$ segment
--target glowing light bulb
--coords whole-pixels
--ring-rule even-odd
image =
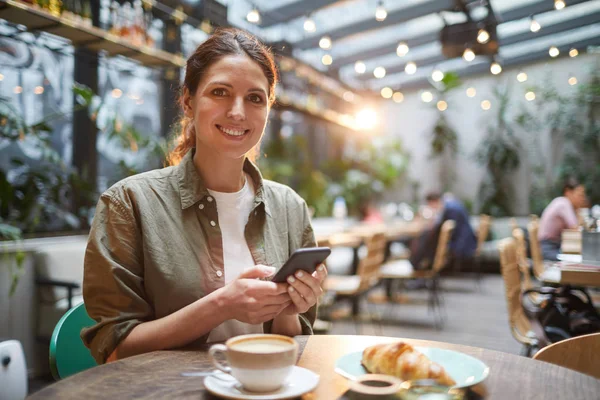
[[[333,60],[332,56],[328,54],[323,55],[323,56],[321,60],[324,65],[328,66],[332,64]]]
[[[260,15],[259,11],[255,8],[254,8],[247,14],[246,18],[248,22],[257,24],[258,23],[260,22]]]
[[[439,111],[444,111],[446,110],[448,106],[446,102],[442,100],[441,100],[437,102],[437,107]]]
[[[330,49],[332,45],[332,42],[330,37],[328,36],[324,36],[320,39],[319,44],[320,48],[325,49]]]
[[[355,72],[359,74],[364,74],[366,71],[366,65],[361,61],[357,61],[355,64]]]
[[[412,62],[410,62],[406,64],[405,69],[405,73],[409,75],[415,74],[417,70],[417,66],[416,63]]]
[[[468,48],[467,47],[464,51],[462,56],[465,61],[470,62],[474,60],[475,58],[475,54],[472,49]]]
[[[392,98],[393,94],[393,90],[392,89],[388,87],[385,87],[381,89],[381,96],[386,99]]]
[[[481,103],[481,108],[486,111],[491,109],[491,102],[488,100],[483,100]]]
[[[577,49],[576,48],[572,48],[571,50],[570,48],[569,55],[571,58],[576,57],[579,53]]]
[[[376,20],[380,22],[385,20],[386,19],[388,14],[387,11],[383,5],[381,1],[376,8],[375,15]]]
[[[469,87],[466,91],[466,95],[471,98],[476,96],[476,89],[472,87]]]
[[[376,67],[374,70],[374,76],[379,79],[385,77],[386,73],[386,71],[384,67]]]
[[[397,103],[401,103],[404,99],[404,97],[403,93],[399,92],[395,92],[392,97],[393,101]]]
[[[530,23],[530,28],[531,32],[535,32],[533,33],[540,31],[541,27],[541,26],[537,20],[535,20],[532,16]]]
[[[115,98],[120,98],[122,95],[122,91],[120,89],[116,88],[112,90],[112,97]]]
[[[401,42],[398,46],[396,52],[399,57],[402,57],[406,55],[409,51],[409,47],[405,42]]]
[[[502,72],[502,68],[500,64],[496,62],[493,62],[490,67],[490,72],[495,75],[497,75],[501,73]]]
[[[549,55],[554,58],[558,56],[560,53],[559,49],[557,47],[553,46],[549,48]]]
[[[424,91],[421,95],[421,97],[422,101],[428,103],[432,101],[433,99],[433,94],[429,91]]]
[[[517,76],[517,80],[522,83],[523,82],[527,81],[528,77],[526,73],[524,72],[520,72]]]
[[[566,7],[565,1],[561,0],[555,0],[554,2],[554,6],[556,10],[560,10]]]
[[[444,74],[441,70],[437,69],[432,72],[432,78],[435,82],[439,82],[443,80],[445,75]]]
[[[310,18],[308,18],[304,21],[304,25],[303,26],[305,31],[309,32],[313,32],[316,31],[316,25],[314,21]]]
[[[577,84],[578,82],[577,78],[574,76],[570,76],[572,77],[569,77],[568,81],[569,85],[571,85],[572,86]]]
[[[484,29],[481,29],[478,31],[477,38],[478,43],[484,44],[488,42],[490,38],[490,36],[488,31]]]
[[[536,97],[534,92],[530,91],[528,91],[525,95],[526,100],[531,101],[535,100]]]

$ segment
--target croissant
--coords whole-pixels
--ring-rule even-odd
[[[390,344],[380,344],[369,347],[364,350],[362,358],[362,365],[371,373],[380,373],[394,376],[403,380],[428,379],[435,379],[441,384],[448,386],[454,386],[456,382],[448,375],[442,366],[428,359],[425,355],[414,349],[414,347],[404,342],[398,342]]]

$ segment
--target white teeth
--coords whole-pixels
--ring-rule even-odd
[[[240,130],[242,131],[227,129],[219,126],[219,129],[223,132],[229,135],[235,136],[239,136],[243,135],[246,131],[244,130]]]

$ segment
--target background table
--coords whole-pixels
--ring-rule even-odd
[[[160,351],[133,357],[87,370],[56,383],[34,394],[31,399],[51,398],[102,399],[110,398],[117,399],[126,398],[157,399],[172,398],[215,399],[202,387],[203,377],[182,377],[180,372],[208,370],[212,369],[207,352],[208,345],[195,349]],[[455,350],[477,357],[490,367],[490,375],[485,381],[472,389],[475,398],[482,397],[488,399],[549,399],[582,400],[597,399],[600,392],[600,380],[565,368],[515,355],[484,349],[438,342],[407,339],[401,339],[414,345]],[[335,361],[341,356],[350,352],[361,350],[372,344],[402,340],[388,337],[323,335],[319,336],[300,336],[296,338],[300,345],[299,366],[312,370],[320,375],[320,383],[315,391],[304,396],[304,400],[322,399],[334,400],[347,390],[347,380],[334,372]]]

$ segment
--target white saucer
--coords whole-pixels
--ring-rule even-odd
[[[279,389],[273,392],[257,393],[244,390],[239,382],[231,377],[227,374],[219,372],[214,375],[206,377],[204,381],[205,388],[212,394],[228,399],[255,400],[275,400],[295,398],[300,396],[315,389],[319,381],[319,376],[313,372],[302,367],[294,366],[292,371],[285,384]]]

